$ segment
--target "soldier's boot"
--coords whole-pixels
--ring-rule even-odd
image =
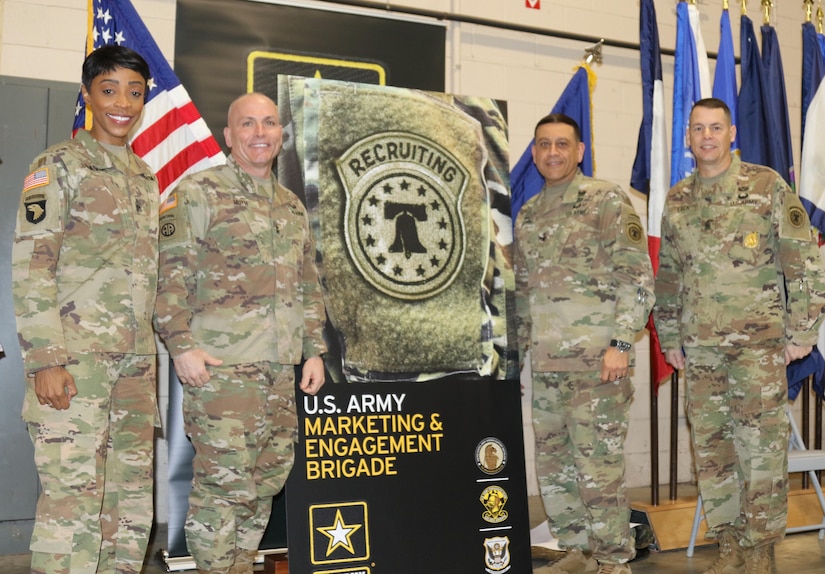
[[[595,559],[584,553],[578,548],[571,548],[566,551],[564,557],[552,564],[535,569],[533,574],[590,574],[595,573],[598,568],[598,564]]]
[[[230,569],[228,574],[253,574],[254,570],[254,564],[257,554],[257,550],[248,550],[238,549],[236,552],[234,565]]]
[[[719,546],[719,556],[712,566],[702,574],[740,574],[744,571],[745,565],[744,555],[738,541],[735,530],[731,529],[725,529],[720,532],[718,540]]]
[[[775,565],[774,544],[770,543],[761,545],[757,547],[746,549],[744,553],[745,561],[745,574],[776,574]]]

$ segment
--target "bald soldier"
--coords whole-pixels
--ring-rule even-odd
[[[625,482],[624,447],[633,388],[629,376],[634,339],[646,322],[653,300],[653,275],[641,221],[624,190],[614,184],[584,176],[578,168],[585,149],[577,122],[563,114],[551,114],[537,122],[532,157],[545,182],[543,189],[519,210],[515,227],[516,298],[519,345],[522,353],[530,350],[533,381],[533,421],[536,438],[536,471],[550,528],[567,554],[557,563],[534,570],[543,574],[576,574],[586,572],[628,574],[635,554]]]
[[[816,237],[801,202],[779,174],[769,168],[740,161],[729,149],[737,133],[728,108],[721,100],[710,98],[696,102],[689,117],[688,136],[698,169],[669,190],[664,209],[654,319],[667,362],[685,371],[687,408],[699,485],[710,537],[719,541],[719,558],[705,574],[768,574],[775,571],[773,545],[784,537],[787,515],[787,457],[789,426],[785,409],[787,401],[786,365],[809,354],[816,343],[825,301],[825,285]]]
[[[177,375],[184,386],[183,407],[185,429],[195,448],[193,485],[185,529],[187,545],[201,574],[252,574],[255,555],[270,515],[272,499],[281,489],[293,464],[293,446],[297,432],[293,366],[304,360],[300,390],[315,395],[326,380],[321,356],[326,350],[322,335],[325,311],[315,265],[315,249],[305,209],[297,197],[278,183],[271,169],[282,143],[282,128],[275,103],[263,94],[249,93],[230,104],[224,136],[231,153],[226,165],[212,168],[185,178],[161,208],[160,273],[155,325],[170,352]]]

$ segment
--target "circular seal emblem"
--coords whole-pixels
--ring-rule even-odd
[[[366,138],[345,153],[337,163],[347,192],[347,203],[344,222],[346,242],[352,260],[364,278],[381,292],[400,299],[417,300],[428,298],[446,289],[456,278],[463,262],[466,239],[460,203],[469,176],[466,171],[450,153],[433,142],[413,135],[394,132]]]
[[[498,439],[494,437],[487,437],[477,445],[475,455],[477,465],[482,472],[489,475],[494,475],[500,473],[506,465],[507,461],[507,452],[503,443]]]
[[[803,226],[805,222],[804,211],[801,207],[797,206],[790,207],[788,212],[789,216],[789,220],[792,226],[798,228]]]
[[[161,225],[160,230],[161,235],[165,237],[169,237],[173,236],[176,230],[175,224],[172,222],[166,222]]]

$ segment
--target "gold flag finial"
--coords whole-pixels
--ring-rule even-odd
[[[803,0],[805,8],[805,22],[809,23],[812,22],[814,0]]]
[[[723,11],[728,11],[729,9],[729,0],[723,0]]]
[[[748,5],[748,0],[740,0],[740,15],[744,16],[747,15],[747,9],[748,11],[747,3]]]
[[[763,25],[770,25],[771,9],[773,6],[773,0],[762,0],[763,16]]]
[[[821,5],[818,7],[816,15],[817,19],[817,27],[818,33],[822,34],[823,32],[823,10]]]

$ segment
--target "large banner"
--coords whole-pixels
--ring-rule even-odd
[[[409,574],[427,572],[486,573],[508,572],[524,574],[531,572],[530,541],[520,418],[519,382],[454,376],[427,383],[326,385],[317,397],[304,397],[298,406],[302,421],[296,463],[287,485],[289,562],[290,572],[321,574]]]
[[[444,29],[440,26],[250,2],[219,0],[178,0],[176,71],[220,142],[228,104],[240,93],[259,90],[278,102],[285,131],[284,148],[278,160],[278,179],[305,201],[316,238],[319,268],[328,312],[328,383],[317,398],[296,391],[300,423],[296,464],[260,547],[263,553],[288,546],[290,570],[315,574],[441,571],[530,572],[529,538],[514,318],[507,128],[500,104],[490,99],[444,94]],[[191,449],[178,422],[180,401],[170,392],[170,557],[187,556],[182,531],[191,476]]]

